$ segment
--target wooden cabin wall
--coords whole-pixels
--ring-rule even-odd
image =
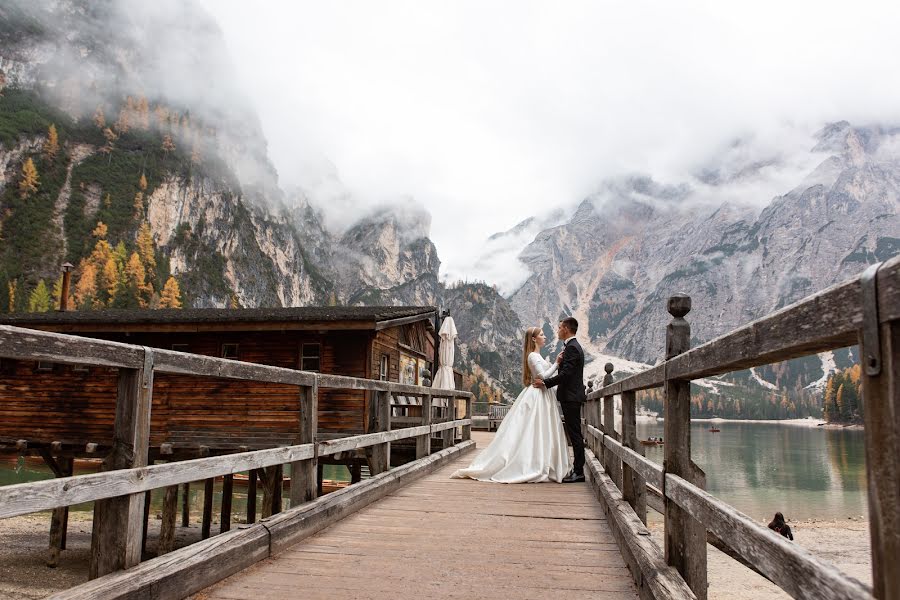
[[[156,374],[151,415],[151,446],[172,442],[176,450],[204,445],[214,449],[259,448],[298,442],[299,421],[299,390],[294,386],[178,375]],[[111,443],[116,396],[117,370],[94,367],[79,372],[67,365],[55,365],[52,372],[38,372],[32,361],[1,361],[0,366],[0,439],[24,439],[40,442],[60,441],[77,445],[92,442],[107,446]],[[168,349],[179,343],[188,345],[178,350],[210,356],[221,356],[223,343],[238,343],[238,360],[296,369],[300,367],[300,348],[303,343],[321,343],[321,372],[360,377],[368,377],[367,360],[370,332],[236,332],[181,333],[81,334],[98,338]],[[365,392],[322,389],[319,395],[319,431],[337,433],[362,433],[365,427]]]
[[[59,441],[69,444],[97,443],[107,447],[112,445],[117,389],[117,369],[94,368],[89,371],[77,371],[71,366],[58,364],[53,366],[51,371],[39,371],[37,361],[1,360],[0,365],[0,438],[6,441],[23,439],[47,442]]]

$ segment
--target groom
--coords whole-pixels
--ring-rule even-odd
[[[585,464],[584,443],[581,428],[581,408],[586,399],[583,375],[585,359],[583,350],[575,337],[578,329],[578,321],[570,316],[559,322],[557,333],[558,339],[566,341],[557,375],[544,380],[537,378],[533,381],[533,386],[551,388],[558,385],[557,398],[560,403],[564,419],[565,429],[573,448],[574,464],[572,471],[563,479],[563,483],[571,483],[585,481],[583,470]]]

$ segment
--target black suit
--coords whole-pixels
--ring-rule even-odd
[[[557,387],[557,398],[560,403],[564,418],[566,432],[573,446],[574,460],[573,471],[577,474],[582,474],[585,461],[584,450],[584,442],[581,427],[581,408],[586,399],[583,374],[585,360],[583,350],[577,340],[573,338],[566,344],[563,354],[563,360],[559,367],[557,375],[544,380],[544,385],[548,388]]]

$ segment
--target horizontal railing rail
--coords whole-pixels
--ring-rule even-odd
[[[91,578],[139,564],[146,519],[145,505],[152,490],[166,488],[162,522],[161,553],[174,549],[175,502],[179,486],[204,479],[204,537],[208,536],[212,505],[212,483],[216,477],[231,478],[235,473],[246,472],[262,477],[269,469],[277,469],[266,476],[270,513],[281,512],[281,467],[291,465],[290,502],[292,507],[317,500],[317,465],[320,458],[367,448],[372,476],[390,471],[390,442],[412,438],[416,439],[416,459],[426,459],[432,453],[432,436],[439,433],[444,450],[456,445],[456,432],[460,432],[461,447],[471,448],[472,393],[297,370],[9,326],[0,326],[0,359],[26,360],[113,368],[119,370],[113,442],[101,472],[12,485],[0,486],[0,518],[8,518],[51,509],[55,512],[83,502],[95,502],[91,558]],[[298,387],[299,444],[149,465],[150,421],[154,375],[158,373],[292,385]],[[322,389],[361,390],[367,392],[367,433],[319,440],[317,436],[318,393]],[[421,397],[422,413],[410,427],[391,429],[391,402],[394,395]],[[465,418],[459,419],[444,411],[440,420],[433,420],[433,411],[445,397],[465,401]],[[37,377],[54,377],[52,371]],[[231,498],[226,506],[223,499],[223,519]],[[256,478],[251,476],[251,484],[255,490]]]
[[[665,561],[680,573],[697,598],[706,598],[706,547],[707,540],[797,598],[872,598],[900,600],[900,574],[888,564],[900,553],[900,457],[900,281],[900,256],[871,267],[860,275],[786,307],[690,350],[690,326],[684,318],[690,310],[691,298],[679,294],[669,299],[669,311],[674,318],[667,329],[665,359],[656,366],[614,382],[610,363],[601,387],[589,393],[584,412],[584,431],[588,447],[632,511],[645,525],[647,505],[665,516]],[[690,460],[690,381],[858,344],[861,354],[870,526],[872,533],[873,587],[867,586],[758,523],[725,502],[705,492],[705,473]],[[636,391],[664,387],[664,467],[646,459],[636,434]],[[614,397],[621,397],[622,419],[621,430],[614,428]]]

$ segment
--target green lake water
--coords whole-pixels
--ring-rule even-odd
[[[867,514],[864,432],[860,430],[809,427],[783,424],[725,422],[714,425],[722,431],[711,434],[709,422],[694,422],[691,429],[692,458],[707,474],[707,490],[755,519],[768,521],[778,510],[791,520],[814,518],[821,519],[834,519]],[[654,424],[638,423],[638,435],[642,439],[652,436],[663,436],[663,422]],[[646,457],[661,464],[663,459],[663,446],[644,447]]]

